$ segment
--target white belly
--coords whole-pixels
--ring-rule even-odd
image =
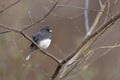
[[[47,49],[49,46],[51,42],[51,39],[46,39],[44,40],[43,40],[39,42],[39,46],[43,49]]]

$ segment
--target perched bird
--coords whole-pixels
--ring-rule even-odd
[[[40,48],[46,50],[49,46],[51,42],[52,32],[52,30],[51,30],[49,25],[46,25],[42,27],[39,31],[34,34],[33,34],[32,38],[33,40],[34,41],[38,44]],[[35,50],[39,49],[32,43],[30,46],[30,49],[26,58],[26,60],[29,60],[34,50]]]

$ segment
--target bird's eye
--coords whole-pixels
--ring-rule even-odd
[[[49,33],[49,29],[45,29],[48,31]]]
[[[52,32],[52,30],[50,29],[45,29],[49,32]]]

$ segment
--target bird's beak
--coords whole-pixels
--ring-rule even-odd
[[[51,33],[52,31],[53,30],[48,31]]]

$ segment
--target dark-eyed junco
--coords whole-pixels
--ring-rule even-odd
[[[46,25],[42,27],[39,31],[34,34],[33,35],[32,37],[33,41],[34,41],[38,44],[40,48],[45,50],[46,49],[48,48],[51,42],[52,32],[52,30],[51,30],[49,25]],[[29,60],[34,50],[38,49],[33,43],[30,45],[30,49],[26,58],[26,60]]]

